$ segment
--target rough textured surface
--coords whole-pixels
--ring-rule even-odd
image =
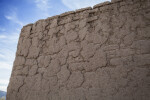
[[[9,85],[8,87],[7,100],[149,100],[150,96],[150,0],[114,0],[111,2],[107,2],[94,6],[94,8],[90,8],[90,7],[69,12],[42,20],[37,21],[36,23],[25,26],[23,28],[20,35],[16,56]]]

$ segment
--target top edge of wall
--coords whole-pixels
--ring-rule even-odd
[[[45,19],[41,19],[35,22],[36,23],[31,23],[24,26],[22,27],[33,26],[31,25],[38,23],[36,22],[47,20],[54,19],[59,17],[63,17],[71,14],[79,13],[84,11],[91,10],[101,7],[108,5],[109,5],[120,2],[125,1],[123,0],[110,0],[112,1],[107,1],[97,4],[92,7],[88,7],[74,10],[75,11],[70,11],[62,13],[62,14],[49,17]]]

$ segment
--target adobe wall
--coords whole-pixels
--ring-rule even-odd
[[[150,96],[150,0],[114,0],[111,2],[106,2],[96,5],[92,8],[90,7],[68,12],[42,20],[40,20],[35,23],[24,26],[21,32],[19,40],[15,59],[9,85],[8,87],[7,100],[149,100]]]

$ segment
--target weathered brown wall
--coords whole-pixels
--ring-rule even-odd
[[[48,18],[44,20],[40,20],[35,23],[24,26],[21,32],[18,44],[17,52],[9,85],[8,87],[7,100],[149,100],[150,98],[150,0],[114,0],[111,2],[107,2],[94,6],[94,8],[90,8],[90,7],[66,13],[56,16]]]

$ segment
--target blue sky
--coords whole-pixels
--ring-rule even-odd
[[[8,85],[11,72],[16,51],[17,45],[18,40],[21,29],[24,25],[31,23],[33,23],[38,20],[40,19],[44,19],[48,17],[60,14],[64,12],[73,10],[86,7],[95,5],[95,4],[103,2],[109,0],[0,0],[0,90],[6,91],[7,85]]]

